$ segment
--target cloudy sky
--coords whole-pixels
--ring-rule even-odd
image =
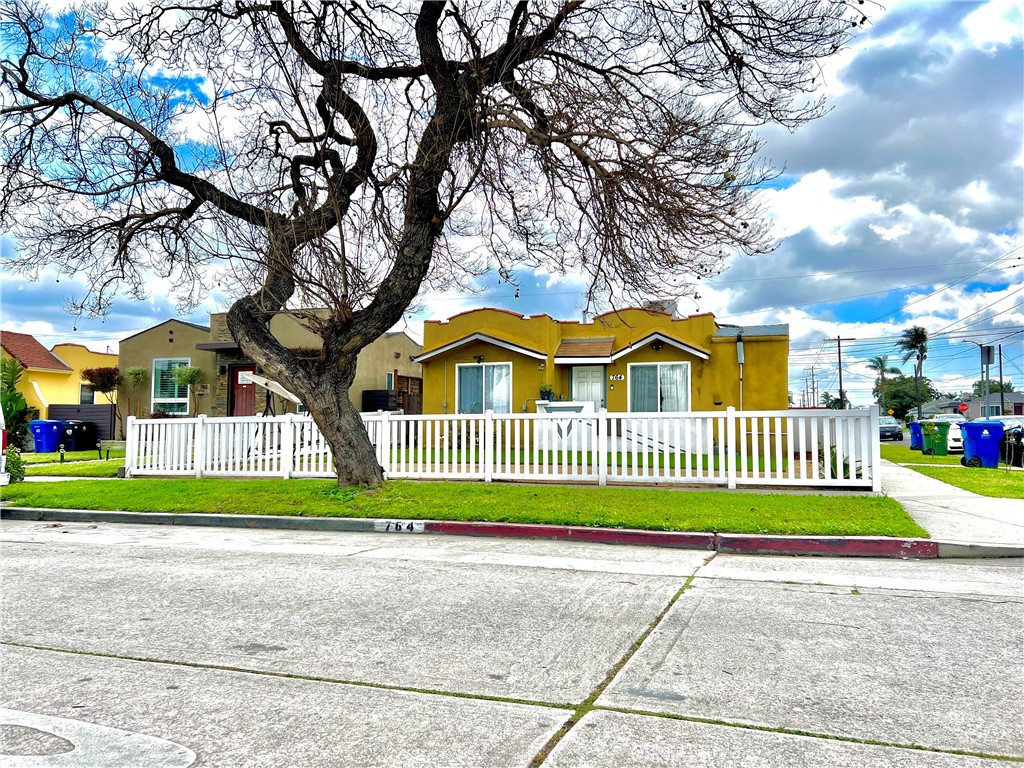
[[[699,298],[680,299],[679,313],[714,312],[719,321],[743,324],[789,322],[791,333],[790,385],[798,401],[813,368],[819,391],[837,392],[836,336],[843,337],[843,383],[855,404],[868,404],[873,377],[863,365],[869,357],[887,353],[899,365],[894,342],[902,329],[920,324],[934,336],[925,372],[942,391],[966,389],[979,377],[978,348],[964,340],[1002,345],[1004,375],[1024,390],[1024,150],[1024,21],[1016,0],[994,0],[990,2],[894,3],[840,57],[828,64],[825,87],[832,109],[826,116],[794,133],[766,130],[764,156],[784,172],[760,197],[781,244],[774,253],[756,258],[732,258],[720,276],[704,285]],[[117,340],[178,314],[172,298],[155,294],[147,303],[118,302],[105,320],[76,320],[60,311],[64,301],[83,289],[72,280],[45,276],[33,284],[4,271],[0,295],[2,329],[32,333],[47,345],[73,340],[99,350],[117,351]],[[520,273],[518,287],[485,280],[478,295],[438,294],[424,296],[421,310],[408,316],[408,330],[418,336],[424,319],[443,318],[475,306],[498,306],[526,314],[545,312],[561,319],[578,319],[583,305],[581,285],[571,279]],[[215,301],[182,319],[205,324],[208,312],[225,309]],[[15,243],[0,234],[0,262],[12,255]]]

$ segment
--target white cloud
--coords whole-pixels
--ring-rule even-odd
[[[828,170],[820,170],[805,175],[793,186],[780,190],[765,190],[758,194],[758,202],[768,213],[768,217],[775,221],[774,235],[779,238],[786,237],[807,229],[813,230],[825,243],[840,244],[846,241],[845,230],[851,223],[882,212],[882,205],[879,201],[866,196],[840,197],[834,193],[844,184],[843,180],[835,177]]]
[[[998,44],[1006,45],[1024,36],[1024,17],[1019,0],[993,0],[984,4],[965,18],[962,25],[972,45],[983,48]]]

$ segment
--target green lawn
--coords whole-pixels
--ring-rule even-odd
[[[113,482],[79,481],[49,484],[20,484],[9,486],[3,495],[16,505],[43,507],[180,513],[184,512],[519,522],[644,529],[812,535],[877,535],[903,537],[927,537],[927,533],[913,522],[898,503],[886,497],[759,494],[737,492],[428,482],[393,481],[376,490],[338,489],[333,481],[301,480],[145,479]]]
[[[89,478],[112,477],[117,477],[118,469],[124,466],[125,459],[112,459],[108,461],[95,461],[88,462],[82,461],[66,463],[30,465],[26,467],[26,476],[59,476]]]
[[[963,454],[959,453],[945,456],[931,455],[925,455],[920,451],[910,451],[909,446],[909,441],[902,443],[881,443],[881,457],[898,464],[909,464],[960,465],[960,459]]]
[[[25,463],[29,465],[59,462],[61,457],[57,451],[50,453],[22,453],[21,456]],[[65,462],[70,462],[88,460],[96,460],[100,458],[97,450],[84,450],[82,451],[69,451],[65,452]],[[110,459],[119,458],[125,458],[125,450],[110,450]],[[102,456],[106,457],[106,451]]]
[[[916,471],[930,477],[980,495],[997,498],[1016,499],[1024,499],[1024,472],[1016,471],[1008,471],[1004,468],[995,469],[969,468],[959,466],[955,468],[931,467],[911,467]]]

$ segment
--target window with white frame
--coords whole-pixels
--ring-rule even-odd
[[[680,363],[638,363],[629,365],[629,411],[634,412],[677,412],[690,410],[690,363]]]
[[[489,410],[499,413],[511,413],[512,363],[479,363],[479,364],[456,365],[456,391],[457,413],[464,414],[482,413]]]
[[[187,415],[189,408],[189,391],[187,386],[178,386],[174,379],[174,370],[183,367],[188,367],[190,363],[190,358],[153,359],[151,412],[161,411],[165,413]]]

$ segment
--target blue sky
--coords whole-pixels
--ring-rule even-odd
[[[978,348],[964,340],[1003,344],[1003,374],[1024,390],[1024,153],[1022,149],[1024,102],[1024,29],[1019,4],[1008,0],[987,2],[897,3],[877,15],[872,26],[826,68],[825,89],[832,111],[794,133],[781,129],[764,129],[764,157],[784,173],[760,193],[760,203],[774,224],[780,247],[768,256],[729,258],[723,274],[702,284],[698,297],[679,298],[679,313],[713,312],[721,321],[746,324],[789,322],[791,331],[790,385],[798,398],[813,365],[819,391],[837,391],[836,337],[853,340],[843,342],[844,382],[854,404],[868,404],[873,377],[863,365],[868,357],[886,353],[897,366],[894,340],[906,326],[923,325],[934,337],[925,372],[944,391],[966,389],[978,376]],[[33,333],[46,345],[69,341],[116,352],[118,340],[178,314],[174,301],[157,286],[148,302],[116,301],[107,319],[76,319],[61,311],[66,300],[82,292],[81,282],[44,273],[34,284],[4,271],[0,288],[0,315],[3,329]],[[501,307],[526,314],[545,312],[561,319],[579,319],[584,304],[581,281],[575,277],[523,272],[516,275],[518,289],[491,276],[479,282],[480,294],[426,293],[402,326],[418,336],[424,319],[443,318],[475,306]],[[225,310],[227,297],[215,293],[207,304],[182,319],[205,324],[209,311]],[[0,263],[12,256],[15,242],[0,234]]]

